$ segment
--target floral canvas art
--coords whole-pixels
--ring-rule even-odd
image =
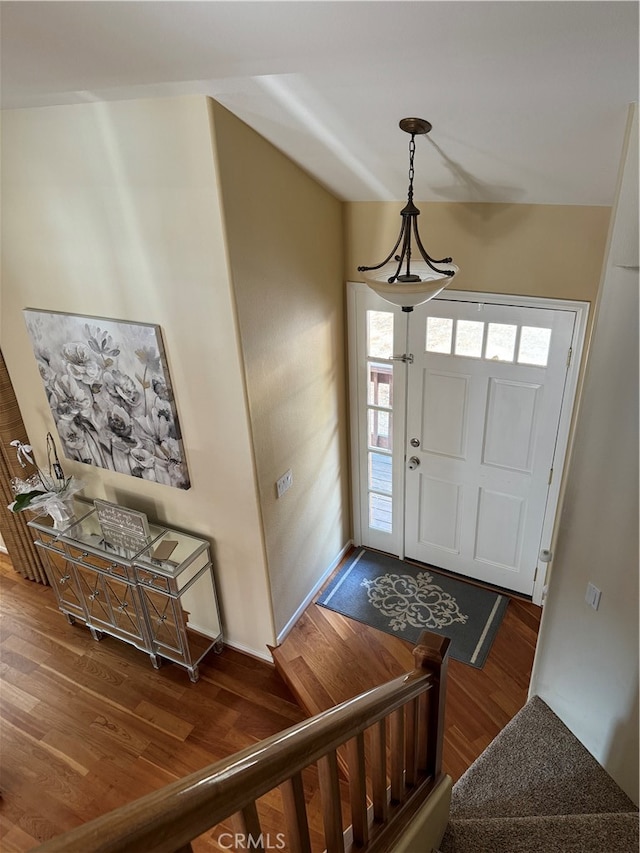
[[[59,435],[64,455],[69,459],[183,489],[190,487],[180,428],[159,326],[30,309],[25,309],[24,316],[48,400]]]

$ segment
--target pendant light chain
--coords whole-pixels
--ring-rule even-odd
[[[415,139],[415,134],[412,134],[409,144],[409,183],[408,194],[409,200],[413,200],[413,190],[414,168],[414,157],[416,148]]]

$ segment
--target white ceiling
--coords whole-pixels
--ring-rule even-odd
[[[343,200],[406,199],[409,137],[397,128],[403,116],[424,117],[434,125],[430,135],[416,139],[415,199],[434,200],[607,205],[613,201],[628,104],[638,99],[638,2],[620,2],[504,2],[453,0],[331,0],[156,2],[1,2],[1,90],[4,109],[189,93],[210,94],[288,155]]]

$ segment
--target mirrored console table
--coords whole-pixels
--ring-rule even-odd
[[[61,610],[72,625],[77,620],[84,622],[97,641],[105,634],[118,638],[148,653],[157,669],[165,658],[186,668],[192,681],[198,681],[198,664],[210,650],[221,652],[223,641],[209,543],[190,534],[148,523],[148,534],[141,538],[120,530],[110,530],[101,525],[93,504],[77,497],[73,505],[74,515],[64,528],[55,528],[50,516],[42,516],[27,522],[37,533],[36,545],[45,553],[45,569]]]

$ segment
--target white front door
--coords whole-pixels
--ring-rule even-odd
[[[356,543],[420,561],[528,595],[540,604],[545,572],[540,572],[534,587],[534,574],[548,559],[541,552],[550,547],[587,313],[586,304],[451,292],[407,313],[381,299],[363,284],[349,284],[349,327],[354,533]],[[567,369],[569,350],[573,345],[573,357]]]
[[[405,515],[405,556],[527,595],[532,594],[553,462],[575,318],[575,312],[438,299],[416,308],[409,319],[409,348],[414,360],[409,370],[407,409],[407,461]]]

